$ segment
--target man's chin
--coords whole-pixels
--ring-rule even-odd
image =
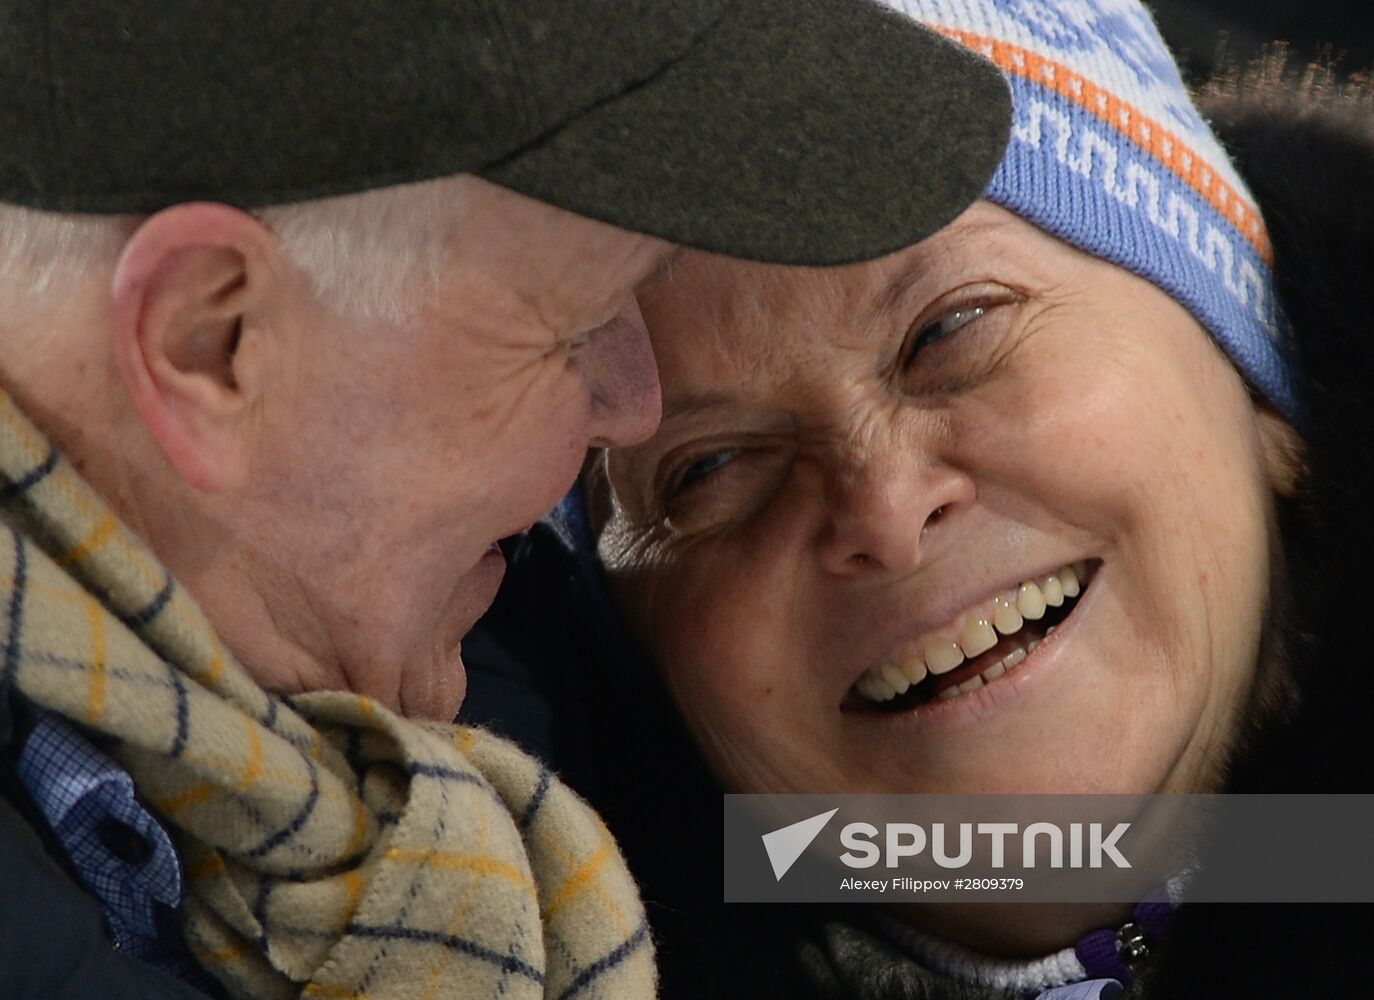
[[[467,683],[467,671],[461,655],[460,643],[456,645],[421,673],[408,675],[400,691],[400,709],[404,716],[444,722],[453,722],[465,698]]]
[[[462,656],[462,642],[492,605],[505,573],[505,559],[498,546],[492,545],[456,582],[447,602],[447,612],[431,652],[424,663],[407,664],[403,674],[399,698],[401,710],[406,716],[450,722],[455,719],[466,695],[467,675]]]
[[[458,641],[469,632],[492,605],[505,575],[506,565],[505,556],[497,544],[492,543],[458,581],[454,589],[453,597],[455,613],[454,618],[459,627]]]

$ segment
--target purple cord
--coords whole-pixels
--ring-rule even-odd
[[[1131,971],[1119,954],[1116,945],[1116,931],[1109,929],[1099,929],[1084,935],[1075,946],[1075,953],[1085,970],[1089,979],[1102,978],[1113,978],[1129,984],[1131,978]]]

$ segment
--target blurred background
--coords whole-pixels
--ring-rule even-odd
[[[1160,29],[1184,67],[1188,83],[1197,84],[1215,72],[1219,53],[1223,51],[1230,66],[1243,66],[1272,41],[1281,40],[1289,44],[1292,68],[1299,69],[1314,60],[1332,63],[1336,76],[1345,77],[1374,68],[1374,0],[1145,0],[1154,12]]]

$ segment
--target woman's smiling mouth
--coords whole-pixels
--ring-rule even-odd
[[[1032,578],[962,613],[953,626],[906,641],[878,663],[868,668],[853,685],[840,708],[889,712],[904,712],[936,700],[951,700],[997,681],[1019,666],[1047,634],[1053,631],[1068,615],[1090,583],[1097,562],[1078,561],[1064,566],[1054,572]]]

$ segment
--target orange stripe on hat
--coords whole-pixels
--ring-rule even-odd
[[[988,58],[1004,71],[1029,79],[1051,90],[1088,111],[1125,136],[1184,181],[1201,196],[1249,242],[1267,265],[1273,265],[1273,251],[1262,219],[1255,207],[1210,167],[1207,160],[1174,133],[1139,109],[1066,65],[1019,46],[950,26],[930,25],[935,29]]]

